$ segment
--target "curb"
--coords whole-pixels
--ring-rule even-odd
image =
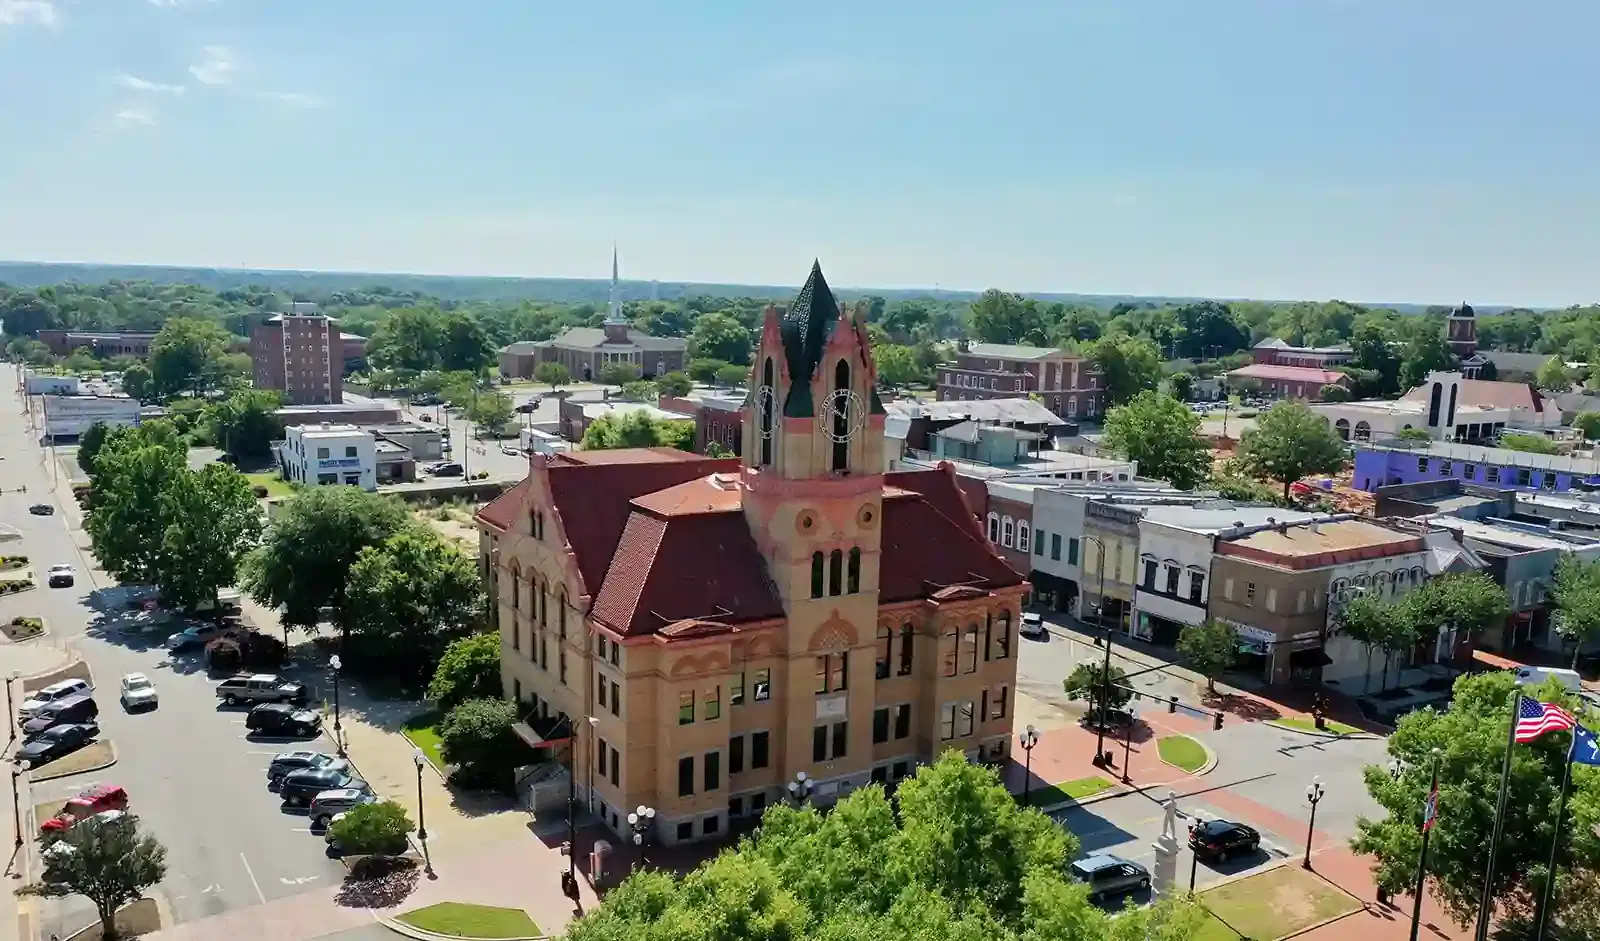
[[[1362,732],[1346,733],[1326,732],[1304,729],[1282,724],[1274,720],[1267,720],[1263,723],[1278,729],[1318,739],[1331,741],[1336,740],[1377,740],[1384,737],[1374,733]]]
[[[1208,774],[1215,769],[1220,759],[1212,748],[1203,741],[1197,737],[1181,733],[1175,733],[1167,737],[1182,737],[1190,740],[1201,746],[1206,755],[1206,760],[1201,767],[1192,772],[1159,756],[1159,737],[1156,740],[1158,760],[1165,764],[1193,777],[1200,777]]]
[[[396,918],[388,916],[378,916],[377,922],[392,932],[419,941],[461,941],[463,936],[442,934],[421,929],[400,921]],[[544,935],[538,935],[522,938],[507,938],[500,941],[547,941],[552,936]]]
[[[33,783],[46,782],[66,777],[98,771],[112,766],[117,763],[118,757],[113,740],[107,739],[103,742],[110,748],[111,756],[109,760],[101,764],[89,767],[56,774],[41,775],[30,771],[30,777]]]

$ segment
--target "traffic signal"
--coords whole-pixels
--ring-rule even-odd
[[[1220,730],[1223,728],[1224,718],[1224,714],[1219,710],[1214,717],[1214,730]]]

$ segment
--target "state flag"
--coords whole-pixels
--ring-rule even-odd
[[[1574,729],[1575,738],[1572,751],[1572,762],[1596,766],[1600,766],[1600,741],[1594,732],[1581,725],[1577,725]]]

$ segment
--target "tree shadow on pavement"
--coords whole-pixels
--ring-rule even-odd
[[[416,860],[403,857],[391,857],[385,858],[370,857],[357,861],[335,895],[335,902],[341,906],[357,908],[391,908],[399,905],[414,891],[420,879],[421,871]]]
[[[1226,712],[1248,721],[1262,721],[1281,718],[1283,714],[1279,709],[1268,703],[1243,695],[1223,693],[1207,693],[1202,696],[1202,701],[1207,708]]]

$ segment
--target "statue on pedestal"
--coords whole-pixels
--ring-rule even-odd
[[[1169,791],[1168,797],[1163,801],[1164,816],[1161,835],[1154,841],[1155,858],[1152,876],[1153,891],[1156,896],[1164,896],[1173,890],[1176,876],[1176,858],[1180,849],[1177,833],[1177,817],[1179,813],[1175,792]]]

